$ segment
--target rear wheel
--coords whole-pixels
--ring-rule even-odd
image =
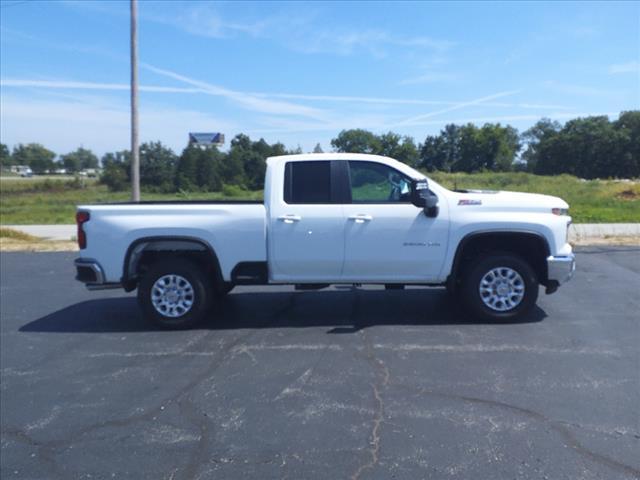
[[[141,280],[138,289],[138,300],[145,317],[159,327],[169,329],[183,329],[192,327],[204,318],[212,300],[212,287],[211,282],[200,268],[189,260],[181,259],[168,259],[156,263],[147,271]]]
[[[514,320],[524,315],[532,309],[538,297],[538,280],[532,267],[524,259],[509,253],[494,253],[479,258],[467,269],[463,277],[460,292],[460,297],[469,311],[476,316],[482,319],[504,321]]]
[[[220,297],[224,297],[234,289],[235,285],[229,282],[223,282],[215,289],[215,293]]]

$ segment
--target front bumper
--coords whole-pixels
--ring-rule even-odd
[[[547,257],[547,262],[548,280],[559,285],[568,282],[573,277],[575,270],[575,255],[572,253],[562,256],[551,256]]]

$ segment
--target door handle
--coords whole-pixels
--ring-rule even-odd
[[[285,223],[291,224],[295,222],[299,222],[301,220],[301,216],[292,214],[286,214],[288,215],[283,215],[278,217],[278,220],[282,221]]]
[[[374,219],[371,215],[363,214],[358,214],[356,215],[352,215],[348,217],[350,221],[351,220],[355,221],[355,223],[362,223],[369,222]]]

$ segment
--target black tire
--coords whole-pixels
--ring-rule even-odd
[[[234,289],[235,285],[229,282],[224,282],[220,284],[219,284],[217,288],[215,288],[215,292],[218,297],[224,297]]]
[[[535,271],[525,260],[514,254],[497,252],[481,256],[464,270],[461,286],[456,296],[462,300],[466,310],[477,318],[484,320],[497,321],[514,321],[528,313],[535,305],[538,295],[539,286]],[[480,285],[483,278],[493,270],[503,268],[499,273],[508,275],[510,270],[515,272],[521,277],[512,276],[514,284],[518,290],[521,283],[524,287],[524,294],[518,302],[518,294],[511,290],[502,297],[488,293],[486,288],[483,294],[480,293]],[[493,299],[498,298],[493,308],[486,304],[483,296],[489,304]],[[510,303],[516,305],[508,308]],[[505,310],[498,311],[499,307]],[[490,274],[489,279],[494,278]]]
[[[164,329],[185,329],[193,327],[203,319],[211,306],[213,289],[211,281],[199,267],[187,259],[179,259],[175,258],[160,261],[152,265],[142,278],[138,287],[138,301],[145,317],[155,325]],[[183,290],[190,292],[185,295],[186,300],[191,302],[190,307],[183,314],[179,313],[186,309],[181,306],[172,309],[170,313],[164,314],[154,306],[152,298],[152,291],[157,281],[162,278],[169,275],[182,277],[191,287],[190,291],[183,281]],[[156,294],[160,291],[156,290]]]

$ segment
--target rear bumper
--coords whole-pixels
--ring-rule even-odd
[[[548,256],[547,261],[548,280],[551,282],[557,282],[557,286],[569,281],[573,277],[575,270],[575,255],[571,253],[563,256]]]
[[[76,280],[84,283],[89,290],[95,290],[117,288],[122,286],[118,283],[107,283],[105,280],[104,271],[98,262],[92,259],[80,258],[74,261],[76,269]]]

